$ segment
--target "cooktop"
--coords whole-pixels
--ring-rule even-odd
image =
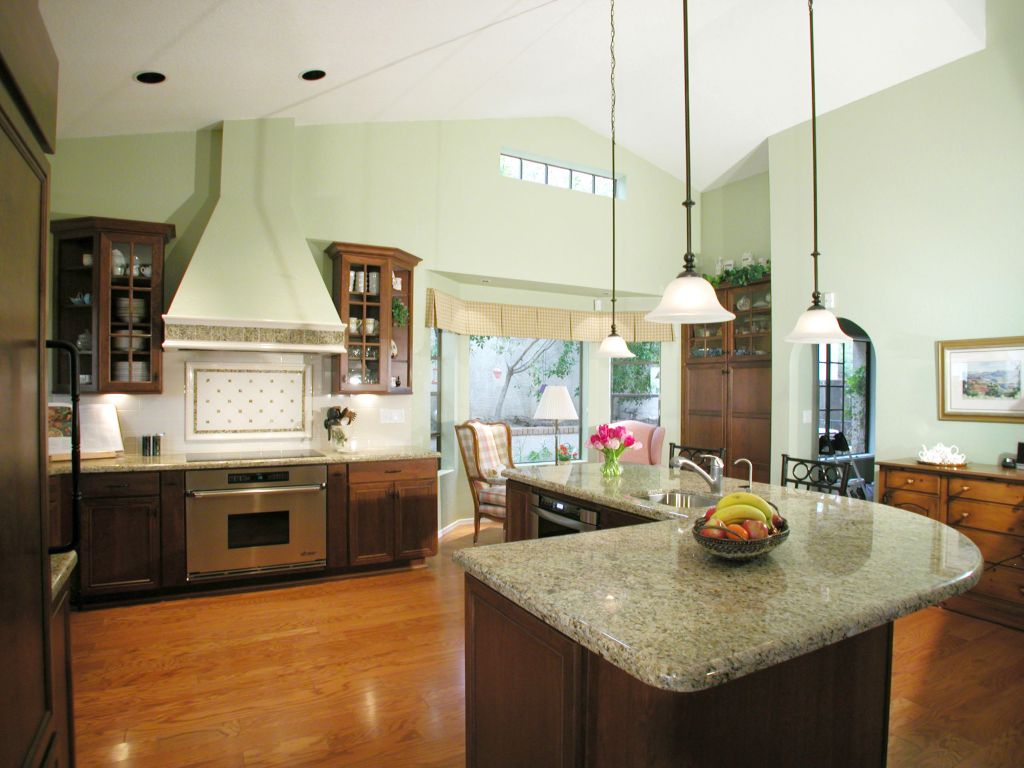
[[[296,458],[313,458],[325,456],[320,452],[309,449],[289,449],[284,450],[273,450],[218,453],[213,452],[193,453],[186,454],[185,458],[186,462],[232,461],[237,460],[287,459]]]

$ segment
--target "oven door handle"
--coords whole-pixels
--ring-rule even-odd
[[[531,512],[539,517],[548,521],[554,524],[569,528],[578,532],[586,532],[596,530],[596,526],[591,525],[574,519],[565,517],[536,506],[531,506]]]
[[[239,495],[295,493],[320,492],[326,488],[326,483],[276,487],[217,490],[193,490],[185,492],[187,497],[195,498],[234,496]]]

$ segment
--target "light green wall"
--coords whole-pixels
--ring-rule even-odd
[[[740,258],[744,252],[751,252],[757,257],[771,257],[771,233],[769,173],[762,173],[706,191],[702,194],[700,207],[702,230],[701,267],[707,272],[712,271],[717,260],[734,259],[738,267]]]
[[[837,292],[837,314],[858,322],[873,339],[877,357],[877,454],[881,459],[915,455],[922,443],[956,443],[973,460],[992,464],[1000,451],[1012,450],[1024,434],[1019,425],[937,420],[936,340],[1020,335],[1024,326],[1021,267],[1024,238],[1024,55],[1019,36],[1024,29],[1024,4],[1014,0],[989,0],[987,49],[823,116],[818,119],[821,290]],[[783,339],[811,299],[810,132],[806,123],[772,137],[769,144],[773,270],[773,457],[785,452],[809,455],[811,427],[803,423],[801,412],[811,404],[811,348],[786,344]]]

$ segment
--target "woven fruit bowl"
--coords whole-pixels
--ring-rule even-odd
[[[700,532],[704,527],[706,522],[702,519],[698,519],[693,525],[692,534],[697,543],[713,555],[721,558],[735,560],[749,560],[760,556],[770,551],[783,543],[788,537],[790,532],[788,522],[783,520],[777,532],[765,538],[757,540],[743,540],[717,539],[701,536]]]

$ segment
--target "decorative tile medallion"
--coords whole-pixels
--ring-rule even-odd
[[[312,383],[311,365],[261,364],[186,363],[186,440],[217,439],[311,438]]]

